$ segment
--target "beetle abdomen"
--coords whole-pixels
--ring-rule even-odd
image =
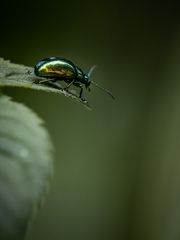
[[[74,78],[78,75],[77,74],[75,67],[68,61],[67,61],[64,59],[56,57],[54,57],[52,58],[44,59],[39,62],[38,63],[35,67],[35,71],[34,69],[36,75],[42,77],[53,77],[61,79],[67,79],[65,78],[71,79],[69,78]]]

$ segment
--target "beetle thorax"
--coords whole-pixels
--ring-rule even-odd
[[[77,73],[77,78],[79,82],[81,82],[87,86],[87,82],[89,85],[88,81],[89,83],[89,77],[85,74],[83,72],[80,68],[76,67]]]

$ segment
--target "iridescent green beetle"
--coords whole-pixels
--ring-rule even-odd
[[[90,92],[90,84],[92,83],[109,94],[112,98],[114,98],[112,94],[107,90],[103,88],[93,81],[90,81],[89,78],[95,67],[94,65],[90,70],[87,75],[83,73],[83,72],[80,68],[76,66],[70,61],[64,58],[60,57],[51,57],[42,60],[37,63],[34,69],[34,72],[36,76],[46,78],[45,80],[40,80],[39,83],[42,83],[50,81],[57,81],[59,80],[64,81],[68,84],[67,85],[64,89],[64,90],[68,89],[71,85],[73,85],[79,88],[80,88],[79,99],[80,97],[83,101],[82,97],[83,87],[83,84]]]

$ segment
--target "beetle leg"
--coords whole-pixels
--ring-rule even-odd
[[[82,99],[82,95],[83,89],[82,85],[78,82],[75,82],[74,84],[75,86],[80,88],[80,92],[79,97],[80,98]],[[84,99],[83,98],[83,100],[84,100]]]
[[[65,88],[64,86],[64,90],[68,89],[75,81],[76,80],[72,80]]]
[[[40,85],[42,83],[48,82],[53,80],[51,79],[44,79],[39,81]]]

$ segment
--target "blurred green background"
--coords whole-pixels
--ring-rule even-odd
[[[71,60],[87,73],[90,67],[96,63],[97,67],[93,74],[92,79],[111,91],[116,97],[115,101],[111,100],[107,95],[92,86],[91,93],[84,91],[84,95],[88,100],[94,111],[88,111],[79,104],[64,97],[30,90],[18,89],[6,89],[5,93],[11,96],[17,101],[24,103],[35,111],[43,118],[50,133],[56,149],[55,172],[50,192],[45,202],[43,209],[39,212],[29,239],[40,240],[104,239],[111,240],[119,239],[128,240],[166,240],[180,239],[180,84],[180,12],[177,5],[172,1],[168,3],[127,1],[79,1],[27,1],[3,2],[1,8],[1,56],[16,63],[33,66],[42,58],[53,56],[62,56]]]

